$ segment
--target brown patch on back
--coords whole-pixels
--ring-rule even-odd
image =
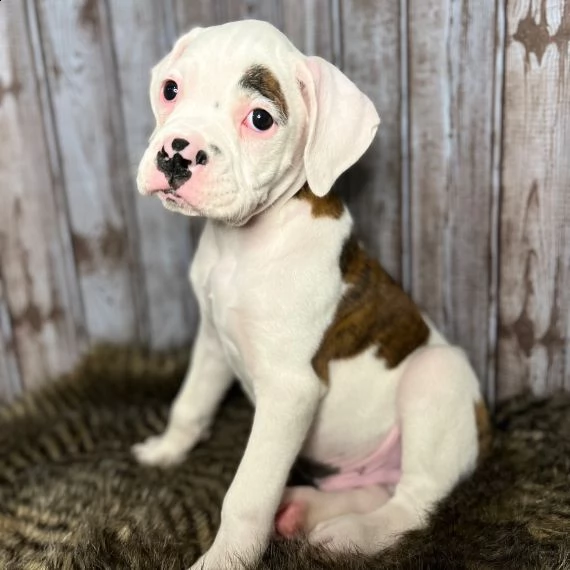
[[[343,202],[339,197],[332,193],[330,193],[323,197],[317,197],[311,190],[307,183],[293,196],[295,198],[307,201],[311,206],[312,215],[314,218],[325,217],[330,217],[335,219],[339,219],[344,211],[345,207]]]
[[[281,116],[281,122],[286,122],[288,117],[288,108],[287,103],[279,82],[273,73],[266,67],[262,65],[253,65],[245,72],[239,83],[244,89],[253,91],[268,99],[275,104],[279,111]]]
[[[479,463],[487,457],[491,450],[493,436],[492,431],[492,427],[487,408],[483,400],[479,400],[474,406],[475,414],[475,418],[478,437],[478,461]]]
[[[427,342],[430,332],[418,309],[411,299],[386,272],[377,261],[369,257],[360,246],[355,237],[351,236],[344,245],[340,258],[340,266],[344,282],[350,285],[339,304],[334,319],[326,331],[317,352],[311,361],[316,374],[327,384],[329,380],[329,364],[331,360],[353,357],[372,346],[377,346],[377,356],[385,360],[388,368],[393,368],[399,365],[408,355]]]

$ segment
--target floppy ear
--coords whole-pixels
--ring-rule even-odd
[[[308,183],[314,195],[321,196],[327,194],[338,177],[361,157],[372,142],[380,122],[380,118],[372,102],[339,69],[320,57],[313,56],[305,59],[305,63],[301,64],[299,77],[308,114],[308,131],[304,157],[304,163]]]
[[[160,87],[161,76],[163,71],[163,68],[172,65],[174,61],[180,57],[187,47],[189,43],[199,35],[203,31],[203,27],[195,27],[189,32],[180,37],[175,43],[171,51],[156,64],[151,71],[150,94],[151,107],[156,119],[158,120],[157,99],[157,94]]]

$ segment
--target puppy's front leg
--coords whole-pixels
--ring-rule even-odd
[[[138,460],[142,463],[150,465],[166,466],[177,463],[184,459],[185,454],[193,448],[199,440],[204,438],[217,410],[219,404],[232,381],[232,371],[226,362],[218,339],[214,329],[207,319],[203,316],[198,332],[190,365],[181,389],[172,406],[167,427],[162,435],[152,437],[143,442],[133,446],[133,452]]]
[[[318,379],[311,369],[301,373],[288,375],[275,371],[272,378],[264,379],[256,392],[256,409],[251,433],[244,455],[223,503],[220,528],[211,549],[190,569],[219,570],[227,568],[241,568],[243,564],[250,564],[264,552],[273,528],[273,522],[291,467],[303,444],[317,409],[321,389]]]

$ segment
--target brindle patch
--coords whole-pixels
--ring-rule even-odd
[[[429,329],[418,309],[410,298],[386,272],[377,261],[369,257],[361,247],[355,237],[351,236],[344,245],[340,258],[340,264],[343,280],[350,286],[340,302],[333,321],[329,326],[312,361],[312,365],[317,374],[326,384],[329,380],[329,364],[331,360],[353,357],[372,346],[377,346],[377,357],[384,359],[388,368],[395,368],[410,354],[419,347],[426,343],[429,337]]]
[[[288,108],[286,100],[278,80],[268,68],[262,65],[252,65],[244,74],[240,80],[239,85],[246,90],[253,91],[268,99],[276,106],[280,113],[279,122],[286,123],[288,118]]]
[[[313,218],[328,217],[338,219],[342,216],[345,206],[342,200],[337,195],[330,193],[323,197],[317,197],[311,190],[307,183],[295,194],[295,198],[307,201],[311,206],[311,210]]]
[[[492,427],[487,408],[483,400],[479,400],[475,405],[475,416],[478,438],[478,462],[480,463],[490,454],[493,438]]]

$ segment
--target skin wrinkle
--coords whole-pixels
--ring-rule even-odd
[[[279,112],[279,121],[282,125],[286,124],[288,117],[288,108],[286,100],[278,80],[272,72],[264,66],[260,65],[252,65],[244,74],[239,83],[242,88],[257,93],[270,101],[275,105]]]

